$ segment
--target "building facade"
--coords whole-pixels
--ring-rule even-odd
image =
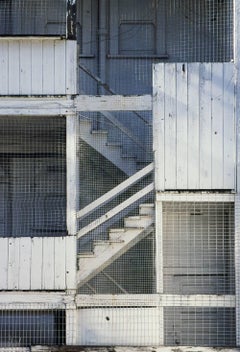
[[[239,155],[238,116],[239,112],[240,4],[239,0],[127,0],[40,0],[3,0],[0,4],[0,120],[1,127],[0,181],[0,347],[21,347],[38,345],[131,346],[239,346],[239,194]]]

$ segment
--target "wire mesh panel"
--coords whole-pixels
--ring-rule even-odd
[[[35,0],[4,0],[0,2],[0,35],[8,36],[17,35],[19,36],[24,35],[65,35],[66,31],[66,0],[43,0],[39,1]]]
[[[235,344],[235,309],[229,307],[224,295],[235,295],[234,242],[234,204],[226,202],[176,202],[163,202],[162,207],[163,279],[163,292],[168,295],[180,295],[177,297],[186,297],[193,294],[193,303],[188,307],[176,302],[177,298],[173,298],[173,303],[164,309],[164,329],[165,343],[171,345],[231,346]],[[212,295],[212,305],[207,306],[202,295]],[[222,306],[220,308],[213,295],[222,295]]]
[[[172,308],[164,308],[164,321],[165,327],[164,331],[165,339],[165,344],[170,345],[179,345],[183,346],[187,345],[200,346],[235,346],[236,342],[235,337],[235,309],[231,308],[205,308],[207,307],[200,308],[188,307],[186,308],[178,307]]]
[[[3,117],[0,119],[1,141],[0,163],[1,171],[1,186],[0,216],[1,236],[60,236],[66,234],[66,163],[65,118],[36,118],[32,117],[28,118]]]
[[[24,310],[19,305],[19,310],[15,309],[7,310],[0,310],[0,347],[11,347],[16,346],[16,347],[36,345],[59,345],[64,344],[66,340],[65,335],[65,314],[64,310],[57,309],[57,307],[53,309],[37,310]]]
[[[195,203],[189,202],[185,203],[171,202],[167,202],[163,204],[163,250],[164,292],[175,294],[233,294],[235,289],[234,260],[234,206],[230,203]]]

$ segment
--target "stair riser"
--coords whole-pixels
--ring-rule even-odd
[[[149,219],[132,219],[126,218],[124,222],[124,226],[128,228],[145,228],[151,225],[153,221],[151,217],[147,218]]]
[[[139,214],[142,215],[149,215],[153,216],[154,214],[154,207],[140,207],[140,209]]]

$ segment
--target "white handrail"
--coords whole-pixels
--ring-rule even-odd
[[[154,187],[154,183],[151,183],[143,189],[138,192],[120,204],[109,211],[105,214],[88,225],[84,227],[77,233],[77,237],[78,239],[85,235],[113,217],[126,208],[142,198],[146,195],[153,191]]]
[[[154,165],[153,167],[153,163],[151,163],[144,168],[139,171],[117,186],[85,207],[79,211],[77,213],[77,217],[78,219],[82,219],[88,215],[89,213],[94,211],[99,207],[111,201],[113,198],[122,193],[131,186],[135,184],[142,178],[146,176],[153,171]]]

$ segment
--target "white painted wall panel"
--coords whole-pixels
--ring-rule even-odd
[[[157,190],[187,190],[201,189],[205,190],[218,189],[235,189],[235,166],[236,162],[235,143],[235,95],[234,91],[235,81],[234,63],[188,63],[168,64],[161,63],[154,66],[153,108],[154,122],[153,134],[154,133],[155,171],[156,186]]]
[[[78,322],[79,330],[77,336],[77,345],[102,345],[109,346],[116,345],[132,345],[136,346],[153,345],[158,345],[162,344],[159,333],[161,321],[157,308],[119,308],[105,308],[83,309],[79,310],[78,315]]]
[[[55,95],[76,94],[76,89],[77,47],[75,41],[69,41],[56,38],[2,38],[0,41],[0,75],[1,79],[0,86],[0,95]]]
[[[46,237],[31,238],[27,237],[13,238],[0,238],[0,261],[1,265],[0,270],[0,290],[57,290],[74,289],[76,267],[76,238],[73,236],[67,236],[65,237]],[[68,283],[67,276],[71,276],[72,280]]]

